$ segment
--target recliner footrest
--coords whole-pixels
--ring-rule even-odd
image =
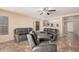
[[[32,52],[57,52],[57,45],[55,44],[51,44],[47,45],[43,45],[37,46],[32,49]]]

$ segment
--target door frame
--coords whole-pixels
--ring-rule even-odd
[[[66,32],[67,30],[67,22],[73,22],[73,32],[69,32],[69,33],[73,33],[74,31],[74,27],[75,21],[70,20],[72,21],[65,21],[63,18],[63,33],[64,37],[68,32]]]

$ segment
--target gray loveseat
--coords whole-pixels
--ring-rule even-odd
[[[14,30],[14,38],[17,43],[21,42],[22,41],[27,40],[27,35],[31,30],[32,32],[32,28],[17,28],[15,29]]]

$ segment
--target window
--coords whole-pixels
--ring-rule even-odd
[[[4,16],[0,16],[0,35],[7,35],[8,33],[8,17]]]

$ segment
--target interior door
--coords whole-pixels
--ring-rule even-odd
[[[40,30],[40,23],[41,22],[37,21],[35,23],[35,30],[38,31]]]
[[[75,32],[74,29],[75,28],[74,25],[74,21],[66,21],[68,22],[64,22],[64,35],[67,35],[69,33],[74,33]]]
[[[74,32],[74,27],[73,29],[74,25],[74,22],[67,22],[67,32],[69,33]]]

